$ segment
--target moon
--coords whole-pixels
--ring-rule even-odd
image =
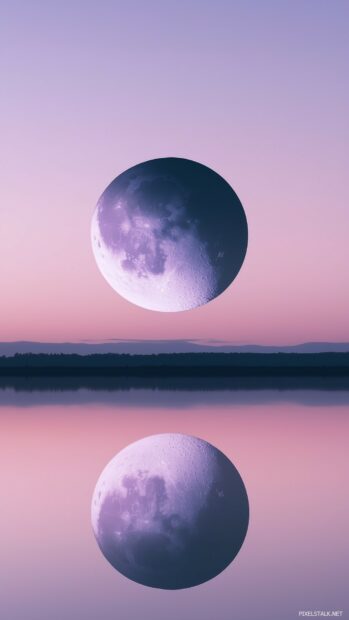
[[[192,587],[212,579],[228,566],[240,550],[248,528],[249,512],[248,498],[244,484],[237,470],[228,458],[214,446],[199,438],[182,434],[169,433],[150,436],[131,444],[116,455],[105,468],[97,481],[92,500],[91,518],[95,537],[104,556],[117,571],[137,583],[152,587],[172,590]]]
[[[174,312],[192,309],[203,305],[220,295],[236,277],[243,263],[247,248],[248,231],[246,217],[241,202],[229,184],[218,174],[202,164],[184,158],[159,158],[141,163],[127,170],[114,179],[100,197],[92,217],[91,234],[93,252],[100,271],[111,287],[125,299],[145,309],[164,312]]]

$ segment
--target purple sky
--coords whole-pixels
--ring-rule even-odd
[[[219,1],[149,2],[22,2],[14,1],[3,4],[0,29],[2,179],[0,189],[0,257],[1,309],[0,340],[66,340],[120,338],[216,338],[237,342],[290,343],[308,340],[349,340],[349,219],[347,169],[348,155],[348,3],[344,1],[244,2]],[[203,308],[178,314],[161,314],[143,310],[121,299],[102,278],[95,264],[90,243],[90,222],[97,198],[116,175],[140,161],[163,156],[180,156],[195,159],[213,168],[231,184],[241,200],[248,218],[250,239],[245,263],[234,284],[220,297]]]

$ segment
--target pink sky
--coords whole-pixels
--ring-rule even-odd
[[[2,100],[2,179],[0,189],[0,313],[0,341],[23,340],[51,341],[120,338],[215,338],[240,343],[283,344],[314,340],[349,341],[349,218],[347,168],[348,156],[348,93],[346,60],[349,56],[345,25],[348,14],[346,3],[199,3],[194,1],[186,8],[169,3],[102,4],[84,3],[83,18],[81,2],[50,8],[44,3],[7,5],[1,29],[4,96]],[[129,304],[113,291],[98,272],[90,245],[90,221],[97,199],[112,179],[125,169],[141,161],[162,156],[180,156],[194,159],[213,168],[233,186],[244,206],[249,226],[249,246],[245,262],[234,284],[216,300],[199,309],[175,314],[154,313]]]

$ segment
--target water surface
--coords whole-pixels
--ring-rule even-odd
[[[0,391],[0,474],[3,491],[0,516],[1,582],[0,617],[9,620],[142,620],[174,620],[178,618],[208,620],[292,620],[302,609],[347,610],[345,572],[348,553],[347,540],[348,504],[346,487],[349,392],[323,391],[177,391],[135,390],[96,392],[90,390],[25,392],[8,389]],[[188,590],[164,591],[141,586],[124,578],[107,563],[95,543],[90,524],[90,500],[95,483],[102,469],[115,453],[131,442],[147,435],[162,432],[182,432],[198,436],[214,444],[230,458],[239,470],[249,494],[251,516],[249,529],[244,545],[234,562],[220,575],[208,583]]]

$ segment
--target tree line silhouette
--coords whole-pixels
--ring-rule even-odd
[[[238,353],[210,353],[187,353],[142,355],[120,354],[94,354],[90,355],[66,354],[17,354],[11,357],[0,356],[0,376],[112,376],[149,377],[197,377],[300,376],[349,376],[349,353]]]

